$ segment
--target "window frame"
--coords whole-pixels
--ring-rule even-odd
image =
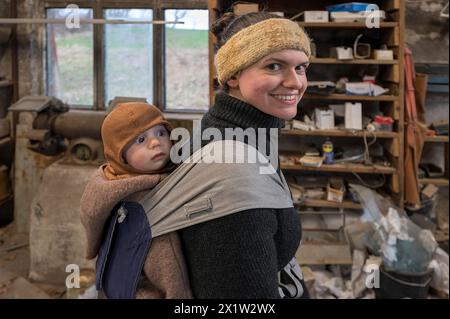
[[[44,16],[47,9],[56,8],[65,8],[71,4],[78,5],[80,8],[93,9],[93,19],[104,19],[104,10],[109,9],[153,9],[153,20],[164,20],[164,10],[171,9],[191,10],[195,9],[202,10],[208,10],[208,0],[134,0],[126,1],[98,0],[94,1],[90,0],[43,0],[44,12]],[[166,113],[193,114],[200,114],[205,113],[205,110],[197,109],[166,109],[165,96],[165,25],[153,25],[153,99],[153,103],[159,107]],[[94,86],[93,91],[94,103],[88,110],[103,110],[107,107],[105,99],[105,40],[104,25],[93,25],[93,66]],[[45,71],[44,76],[45,89],[48,93],[47,80],[47,45],[45,45],[44,62]],[[87,110],[86,106],[74,105],[70,105],[72,109],[80,109]]]

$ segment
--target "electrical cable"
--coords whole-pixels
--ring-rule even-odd
[[[380,174],[380,176],[382,176],[383,181],[377,184],[371,185],[365,182],[357,173],[353,172],[352,173],[358,180],[362,185],[367,187],[371,189],[375,189],[380,188],[384,186],[386,182],[386,178],[384,174]]]
[[[369,147],[374,144],[376,143],[377,139],[376,134],[373,134],[373,140],[369,142],[367,140],[367,131],[364,131],[364,135],[363,136],[365,148],[364,157],[364,163],[367,165],[373,165],[373,164],[370,158],[370,152]],[[386,182],[386,178],[384,174],[379,174],[382,176],[383,180],[382,182],[374,185],[370,185],[363,180],[357,173],[353,172],[352,173],[358,180],[360,182],[365,186],[372,189],[380,188],[380,187],[384,186],[385,182]]]

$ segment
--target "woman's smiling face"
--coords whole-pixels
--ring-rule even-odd
[[[230,88],[229,94],[255,107],[265,113],[281,119],[288,120],[294,118],[297,113],[297,105],[307,88],[307,83],[306,70],[309,64],[309,60],[307,56],[303,51],[287,49],[266,56],[231,79],[227,83]]]

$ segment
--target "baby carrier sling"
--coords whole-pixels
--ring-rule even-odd
[[[96,266],[96,289],[102,291],[107,298],[115,298],[134,299],[143,266],[153,238],[187,227],[235,213],[251,209],[263,208],[280,209],[293,207],[291,195],[283,174],[278,175],[266,157],[251,146],[237,141],[225,141],[209,143],[186,160],[173,172],[148,193],[140,202],[121,202],[115,208],[107,224],[106,234],[99,251]],[[304,279],[295,257],[278,273],[280,297],[293,298],[301,297],[303,290],[300,280]]]

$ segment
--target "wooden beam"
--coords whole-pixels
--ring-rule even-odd
[[[352,259],[350,247],[348,244],[342,244],[338,243],[334,244],[319,244],[317,243],[313,244],[303,241],[296,253],[296,257],[300,265],[324,265],[328,264],[341,265],[349,265],[353,264]]]
[[[353,137],[358,138],[362,138],[365,134],[369,138],[375,137],[382,139],[394,139],[398,138],[398,133],[394,132],[386,132],[380,131],[376,132],[360,131],[354,131],[341,129],[319,130],[310,131],[306,131],[295,129],[288,130],[284,128],[281,133],[286,136],[312,136],[335,137],[344,137],[349,138]]]
[[[152,20],[137,20],[115,19],[102,19],[98,18],[96,19],[79,19],[80,25],[91,24],[101,24],[99,25],[108,24],[159,24],[184,24],[184,22],[178,21]],[[18,19],[10,18],[0,18],[0,24],[62,24],[66,24],[66,19],[51,19],[29,18],[16,18]]]
[[[281,169],[289,171],[315,171],[330,172],[353,173],[380,174],[395,174],[396,169],[392,167],[386,167],[378,165],[373,165],[371,166],[360,164],[347,163],[349,164],[339,164],[323,165],[320,167],[313,167],[305,166],[298,164],[281,164]]]

